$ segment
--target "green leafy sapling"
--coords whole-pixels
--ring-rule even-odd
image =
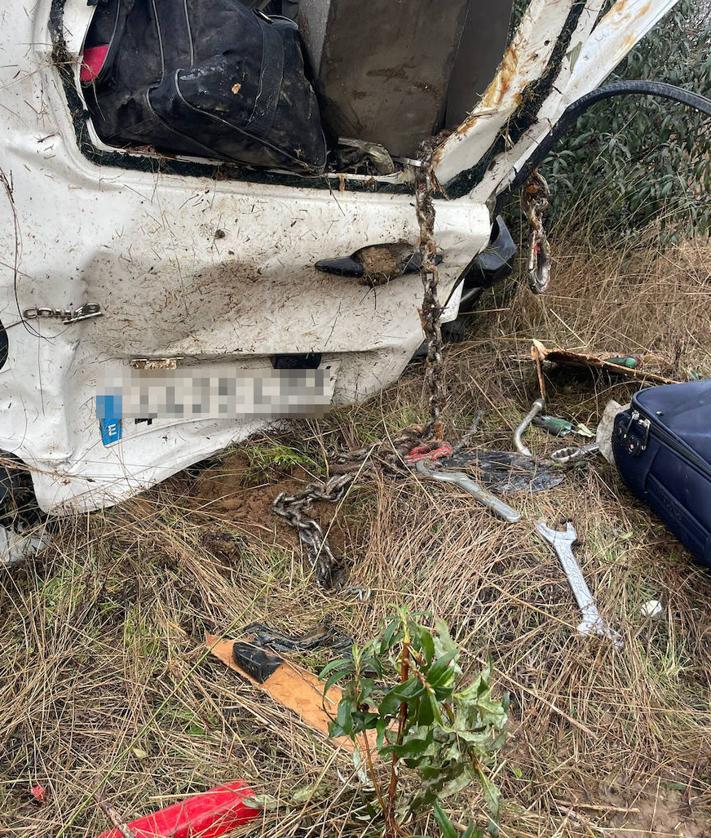
[[[352,658],[332,660],[321,673],[327,689],[340,682],[344,692],[329,730],[333,737],[348,737],[360,747],[382,816],[386,838],[409,835],[404,825],[415,815],[431,811],[445,838],[458,834],[439,802],[477,782],[481,786],[490,817],[488,830],[495,833],[499,807],[499,792],[488,777],[488,770],[505,737],[507,702],[493,698],[490,667],[463,686],[460,653],[444,621],[436,621],[433,628],[419,621],[404,608],[387,622],[381,635],[362,647],[353,647]],[[404,798],[398,781],[403,768],[413,771],[418,779],[417,790]],[[379,766],[389,766],[387,779],[376,767],[368,740],[375,734]],[[465,834],[470,838],[480,834],[472,825]]]

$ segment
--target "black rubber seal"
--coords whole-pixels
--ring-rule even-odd
[[[252,644],[238,641],[233,644],[232,658],[235,664],[257,683],[262,684],[283,664],[283,659],[276,654],[270,653]]]

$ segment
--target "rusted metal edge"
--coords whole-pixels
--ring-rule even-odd
[[[643,369],[645,360],[643,356],[640,361],[640,368],[632,369],[609,361],[604,359],[616,356],[614,352],[601,354],[595,354],[579,353],[559,348],[549,349],[543,346],[539,341],[535,341],[532,351],[532,360],[546,361],[563,365],[595,369],[606,371],[637,380],[647,380],[662,384],[680,383],[678,379],[669,378]]]

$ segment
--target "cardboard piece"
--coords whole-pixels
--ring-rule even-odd
[[[233,649],[235,642],[248,642],[249,638],[243,638],[239,641],[223,639],[206,633],[205,641],[211,654],[217,658],[247,681],[268,694],[272,700],[294,712],[307,726],[328,737],[328,724],[335,716],[343,691],[337,686],[332,686],[324,697],[324,682],[312,673],[293,663],[281,658],[281,665],[261,683],[236,663],[233,656]],[[332,740],[335,744],[351,752],[355,750],[355,744],[347,737],[340,737]],[[371,751],[374,751],[375,731],[372,736],[368,735]]]

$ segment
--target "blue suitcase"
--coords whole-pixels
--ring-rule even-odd
[[[711,379],[656,387],[640,391],[633,397],[631,407],[616,417],[613,435],[613,449],[617,466],[623,478],[635,494],[647,504],[665,522],[668,527],[701,562],[711,567]]]

